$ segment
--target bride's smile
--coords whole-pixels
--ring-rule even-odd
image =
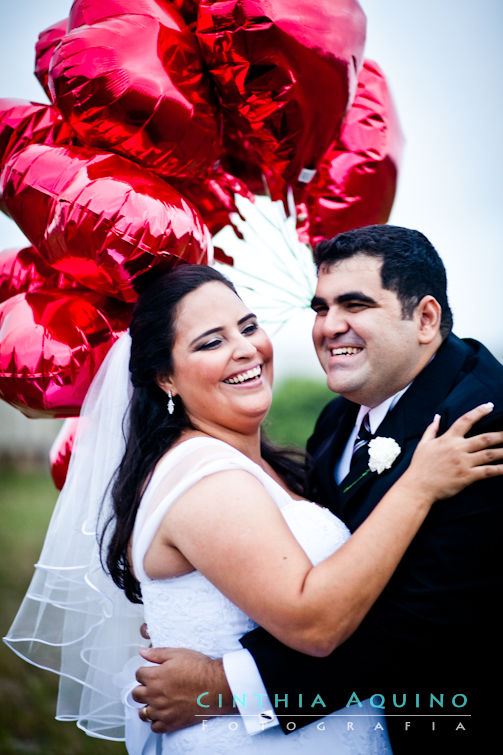
[[[261,376],[262,366],[261,364],[254,367],[250,368],[244,372],[240,372],[230,376],[222,381],[225,383],[235,385],[244,385],[249,386],[251,382],[253,386],[257,385],[259,379]]]
[[[234,292],[220,282],[210,281],[184,297],[177,310],[173,354],[173,372],[159,383],[164,390],[171,390],[175,401],[181,400],[193,426],[202,431],[222,437],[228,430],[248,435],[258,432],[260,423],[270,407],[273,375],[272,344],[259,324],[256,317]]]

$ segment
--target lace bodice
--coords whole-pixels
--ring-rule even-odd
[[[239,638],[257,625],[197,571],[173,578],[156,580],[148,578],[143,567],[144,557],[167,510],[178,497],[203,477],[219,471],[234,469],[244,469],[259,479],[277,504],[294,535],[314,565],[327,557],[345,542],[350,534],[346,526],[327,510],[311,502],[292,499],[284,489],[251,460],[224,442],[208,438],[192,438],[174,448],[159,464],[145,492],[138,513],[133,536],[132,560],[136,575],[141,585],[146,620],[153,645],[191,648],[212,657],[221,657],[224,653],[241,649]],[[223,753],[241,751],[279,753],[301,751],[312,725],[286,738],[277,728],[250,738],[241,727],[230,736],[227,720],[222,718],[208,721],[204,731],[198,726],[165,737],[169,742],[163,752]],[[144,753],[158,752],[145,745]],[[155,736],[151,747],[160,745]],[[309,744],[309,752],[319,752]],[[374,752],[367,746],[361,752]],[[352,749],[346,752],[359,752]]]

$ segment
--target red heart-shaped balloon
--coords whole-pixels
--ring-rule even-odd
[[[32,143],[47,144],[71,144],[74,138],[73,132],[55,107],[44,104],[39,104],[19,99],[3,98],[0,101],[0,166],[4,163],[12,153]]]
[[[78,287],[77,283],[51,267],[44,261],[36,249],[32,246],[21,248],[11,248],[0,251],[0,302],[18,294],[31,292],[45,288],[64,289]]]
[[[233,133],[233,141],[246,144],[268,178],[273,198],[281,195],[284,185],[308,180],[304,169],[314,169],[334,138],[354,94],[357,76],[361,63],[365,38],[365,16],[356,0],[301,0],[293,4],[288,0],[200,0],[196,32],[205,59],[216,84],[219,97],[225,112],[225,132]]]
[[[163,24],[170,25],[174,10],[183,16],[182,10],[187,11],[193,15],[197,13],[197,0],[74,0],[68,17],[68,31],[84,25],[90,25],[103,20],[125,15],[135,14],[151,16],[159,19]]]
[[[137,299],[132,282],[141,274],[154,267],[169,268],[181,262],[206,263],[208,232],[194,207],[166,182],[124,158],[110,153],[97,153],[81,148],[32,145],[12,156],[5,166],[0,179],[0,189],[9,214],[49,265],[91,289],[129,301]]]
[[[30,417],[67,417],[77,415],[89,386],[111,345],[128,326],[132,307],[112,299],[107,299],[94,292],[74,289],[63,292],[56,290],[19,294],[0,304],[0,397]]]
[[[48,73],[52,56],[55,49],[67,31],[68,19],[65,18],[44,30],[39,34],[35,49],[35,65],[34,72],[39,82],[49,98],[51,97],[48,81]]]
[[[398,171],[403,145],[403,136],[398,117],[385,77],[377,64],[366,60],[359,76],[357,94],[342,127],[340,137],[334,141],[324,157],[312,182],[308,187],[306,200],[309,228],[303,228],[299,234],[302,241],[309,241],[313,244],[349,229],[372,224],[386,223],[390,214],[396,190]]]
[[[139,3],[118,3],[119,6],[132,7],[130,11],[108,17],[107,4],[94,2],[83,8],[81,3],[75,7],[70,20],[91,17],[90,24],[71,29],[52,55],[49,80],[52,98],[83,144],[102,148],[123,154],[162,175],[194,175],[209,170],[220,155],[220,115],[195,37],[176,10],[167,3],[147,2],[148,7],[143,13],[133,8]]]
[[[51,476],[55,485],[58,490],[62,489],[66,478],[72,452],[79,419],[77,418],[66,419],[49,452],[49,459]]]
[[[190,24],[196,21],[198,12],[199,0],[171,0],[172,5],[177,8],[187,24]]]

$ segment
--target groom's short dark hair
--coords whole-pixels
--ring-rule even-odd
[[[453,319],[447,296],[447,283],[445,267],[439,255],[429,240],[419,231],[391,225],[374,225],[344,232],[331,239],[322,241],[317,245],[314,252],[315,260],[318,270],[323,264],[328,266],[361,253],[382,259],[381,280],[383,288],[395,292],[401,304],[403,317],[411,318],[417,305],[425,295],[431,295],[438,301],[442,310],[440,332],[444,340],[452,330]]]

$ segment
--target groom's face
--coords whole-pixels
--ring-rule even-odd
[[[313,339],[319,360],[327,376],[328,388],[357,403],[372,407],[405,387],[422,368],[424,355],[418,335],[419,323],[415,312],[411,319],[403,319],[401,303],[395,293],[382,287],[380,271],[382,264],[381,259],[358,253],[354,257],[320,268],[316,292],[312,304],[316,317],[313,329]]]

